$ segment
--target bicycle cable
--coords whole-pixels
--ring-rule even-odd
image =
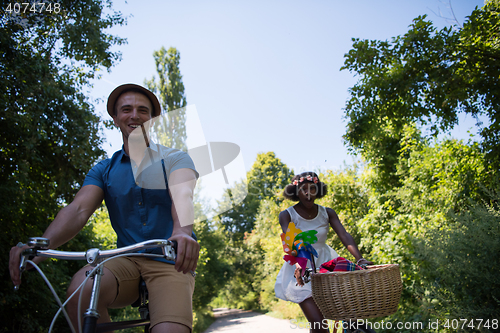
[[[32,265],[40,274],[48,286],[54,296],[64,315],[70,326],[72,333],[76,333],[67,313],[62,304],[57,294],[52,286],[50,282],[46,277],[42,270],[32,261],[27,259],[26,263],[28,263]],[[60,312],[59,310],[58,313]],[[50,333],[50,329],[49,332]]]
[[[83,291],[83,288],[87,282],[90,277],[93,276],[94,271],[108,261],[114,259],[121,257],[139,256],[163,258],[165,256],[161,255],[144,253],[125,253],[123,254],[117,255],[106,259],[101,262],[94,267],[87,276],[82,282],[76,291],[69,297],[67,301],[81,288]],[[81,305],[82,293],[80,293],[79,296],[77,310],[78,308],[78,314],[81,313]],[[81,321],[81,317],[79,314],[78,319],[78,323],[79,333],[81,333],[81,327],[82,329]]]
[[[123,254],[114,256],[106,259],[101,262],[94,267],[87,276],[77,289],[66,299],[64,303],[61,303],[61,301],[50,282],[42,271],[37,264],[30,260],[25,261],[32,265],[36,269],[50,289],[58,304],[59,308],[54,317],[49,328],[48,333],[51,333],[56,320],[62,311],[70,328],[72,333],[76,333],[74,328],[65,309],[66,304],[70,301],[80,289],[84,290],[83,289],[89,278],[93,276],[94,271],[108,261],[116,258],[128,256],[138,256],[157,257],[161,258],[165,257],[162,255],[143,253],[125,253]],[[82,329],[81,320],[80,316],[78,316],[78,332],[81,333]],[[82,293],[80,293],[78,303],[78,314],[81,310],[81,299]]]
[[[82,284],[72,293],[74,294],[70,295],[58,310],[54,316],[54,317],[49,328],[49,332],[47,333],[51,333],[56,320],[58,316],[62,310],[73,296],[81,289],[82,285]],[[81,332],[81,330],[79,327],[79,332]]]

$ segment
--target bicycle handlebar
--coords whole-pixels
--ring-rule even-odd
[[[19,268],[21,273],[25,270],[27,258],[32,258],[37,256],[57,259],[72,260],[86,260],[90,265],[94,266],[104,259],[124,254],[136,252],[153,248],[161,248],[164,259],[175,261],[176,259],[177,242],[163,239],[157,239],[149,240],[128,246],[120,248],[108,250],[101,250],[97,248],[93,248],[83,252],[63,251],[46,249],[49,244],[49,240],[44,238],[35,237],[28,240],[28,245],[35,247],[26,249],[22,252]],[[162,256],[160,255],[150,254],[144,253],[145,256]],[[19,290],[19,285],[14,286],[14,290]]]
[[[85,252],[62,251],[56,250],[46,250],[34,248],[23,250],[23,256],[30,255],[57,259],[72,260],[85,260],[90,264],[94,263],[100,259],[103,259],[122,254],[130,253],[148,249],[161,247],[163,254],[167,260],[171,260],[175,261],[176,257],[175,248],[176,250],[176,242],[162,239],[155,239],[142,242],[121,248],[106,250],[101,250],[96,248],[90,249]]]

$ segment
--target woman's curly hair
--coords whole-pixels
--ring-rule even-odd
[[[313,172],[303,172],[303,173],[296,175],[292,178],[291,184],[286,186],[283,192],[283,196],[287,199],[294,201],[299,201],[298,191],[300,184],[305,183],[312,183],[316,185],[318,189],[316,197],[318,199],[324,197],[327,193],[327,185],[319,181],[319,178],[317,174]]]

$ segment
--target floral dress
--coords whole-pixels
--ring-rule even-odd
[[[318,232],[316,235],[318,239],[316,243],[312,245],[318,253],[318,258],[315,258],[316,267],[318,267],[323,263],[338,257],[336,251],[326,244],[327,235],[330,227],[328,215],[325,207],[318,205],[318,213],[316,217],[312,219],[306,219],[300,216],[296,211],[294,207],[289,207],[287,210],[290,215],[291,219],[295,226],[303,231],[314,230]],[[278,298],[296,303],[300,303],[312,296],[311,282],[307,283],[303,286],[296,285],[296,279],[294,276],[295,266],[285,262],[277,277],[275,285],[275,294]],[[312,265],[308,260],[307,268]]]

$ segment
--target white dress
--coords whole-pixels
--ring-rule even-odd
[[[291,218],[291,222],[294,222],[295,226],[303,231],[314,230],[318,232],[316,235],[318,239],[316,243],[312,245],[318,253],[318,258],[314,258],[317,269],[323,263],[338,257],[336,251],[326,244],[327,235],[330,227],[328,215],[325,207],[318,205],[318,215],[312,219],[305,219],[298,214],[294,207],[286,208]],[[312,296],[311,282],[307,283],[303,286],[296,286],[296,279],[294,276],[295,266],[285,262],[278,275],[275,284],[275,294],[278,298],[296,303],[300,303],[306,299]],[[310,261],[308,261],[307,267],[311,267]]]

